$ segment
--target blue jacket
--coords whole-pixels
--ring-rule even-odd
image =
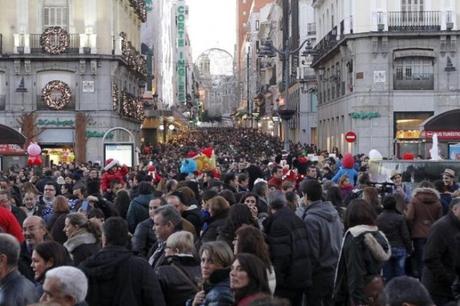
[[[349,169],[341,167],[339,170],[332,179],[332,180],[334,183],[338,183],[338,182],[343,175],[347,175],[350,182],[351,183],[354,185],[352,186],[356,185],[357,178],[358,176],[358,172],[354,169]]]
[[[234,298],[230,288],[230,282],[229,277],[230,269],[220,269],[222,270],[217,270],[212,273],[208,282],[204,284],[204,289],[206,293],[206,296],[203,302],[200,306],[234,306]],[[186,306],[191,306],[193,302],[193,298],[187,301]]]

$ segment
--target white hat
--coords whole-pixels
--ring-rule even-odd
[[[110,159],[106,161],[106,166],[104,168],[105,171],[107,171],[116,166],[120,164],[119,163],[118,160],[114,159]]]

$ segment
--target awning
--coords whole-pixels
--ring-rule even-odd
[[[460,140],[460,109],[455,109],[430,117],[424,122],[420,125],[420,129],[423,130],[421,137],[424,138],[432,138],[433,134],[437,134],[439,139],[446,140]]]
[[[25,155],[25,151],[23,148],[16,144],[0,144],[0,156],[21,156]]]
[[[3,125],[0,124],[0,136],[1,134],[0,140],[0,144],[16,144],[22,146],[25,144],[26,140],[25,136],[20,133],[14,129],[10,127]]]

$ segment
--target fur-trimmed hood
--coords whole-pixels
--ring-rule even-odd
[[[440,193],[436,190],[434,188],[424,187],[420,187],[414,189],[412,194],[413,198],[417,198],[422,202],[426,204],[437,203],[440,199]]]
[[[97,240],[95,236],[91,233],[90,233],[85,230],[84,230],[70,238],[64,243],[64,247],[71,253],[79,246],[85,244],[93,244],[97,242]]]
[[[347,231],[354,237],[361,236],[359,235],[364,234],[364,242],[369,249],[374,258],[379,261],[384,262],[389,260],[391,256],[391,246],[383,232],[379,231],[377,226],[360,225],[352,227]],[[377,240],[373,233],[374,232],[382,237],[386,245],[384,246]]]

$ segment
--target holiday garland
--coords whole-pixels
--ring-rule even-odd
[[[45,103],[48,107],[56,110],[60,110],[70,103],[72,93],[70,87],[66,83],[57,80],[53,80],[48,83],[42,90],[42,98]]]
[[[40,37],[40,44],[45,52],[53,55],[57,55],[65,52],[68,47],[69,47],[70,43],[70,39],[69,35],[66,30],[60,27],[57,26],[53,27],[47,27]]]

